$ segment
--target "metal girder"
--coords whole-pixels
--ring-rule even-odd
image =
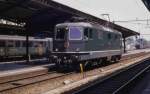
[[[39,26],[43,24],[44,25],[49,26],[45,24],[52,24],[50,25],[52,28],[55,26],[51,26],[61,22],[65,22],[65,20],[69,20],[70,18],[74,16],[77,17],[81,17],[86,19],[89,21],[95,22],[102,25],[106,25],[109,22],[89,14],[83,12],[69,7],[56,2],[51,0],[2,0],[4,1],[0,1],[0,4],[11,4],[8,6],[3,5],[4,7],[3,9],[0,5],[0,13],[1,11],[0,17],[3,18],[10,19],[11,21],[20,22],[26,22],[30,24],[30,25],[39,25]],[[115,24],[110,22],[109,23],[109,25],[110,27],[119,31],[123,34],[124,37],[127,37],[133,35],[140,34],[131,30]],[[16,12],[20,12],[17,14],[13,13],[13,11],[14,13],[16,8],[21,10],[16,10]],[[37,20],[40,18],[41,21],[38,21],[38,24],[37,22]],[[48,19],[48,21],[46,20],[44,19]],[[32,20],[34,22],[31,22]],[[35,28],[37,26],[33,27]],[[45,23],[43,22],[46,21]],[[25,12],[25,16],[24,14]],[[29,23],[33,23],[31,24]],[[31,27],[33,26],[29,26]],[[48,18],[45,18],[46,17]],[[55,20],[57,21],[54,21]]]
[[[150,12],[150,0],[142,0],[145,5]]]
[[[0,9],[1,14],[2,14],[10,10],[11,10],[16,7],[23,5],[24,3],[30,1],[28,0],[12,0],[8,1],[6,2],[5,0],[5,3],[9,4],[10,6],[5,8],[1,10]],[[15,1],[15,2],[14,3],[14,1]]]

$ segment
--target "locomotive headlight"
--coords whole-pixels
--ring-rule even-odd
[[[64,57],[64,59],[67,59],[67,57]]]
[[[57,57],[58,56],[54,56],[52,57],[56,59]]]
[[[67,61],[70,63],[73,61],[70,59]]]
[[[69,29],[68,27],[65,28],[67,32]]]
[[[76,51],[79,52],[80,50],[80,48],[77,48]]]
[[[75,56],[75,58],[78,58],[78,56]]]
[[[56,51],[58,51],[57,47],[55,50]]]

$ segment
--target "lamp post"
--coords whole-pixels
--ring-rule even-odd
[[[103,17],[106,16],[108,17],[108,22],[107,20],[106,27],[110,28],[109,27],[110,19],[110,15],[108,14],[101,14]]]
[[[108,18],[109,23],[110,21],[110,14],[100,14],[103,16],[107,16]]]

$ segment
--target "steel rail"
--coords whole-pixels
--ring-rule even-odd
[[[31,85],[42,82],[54,79],[62,77],[73,74],[74,72],[67,73],[63,74],[59,74],[56,76],[52,77],[49,75],[53,75],[55,73],[57,72],[55,72],[50,74],[46,74],[44,75],[48,77],[43,78],[41,78],[45,76],[43,75],[32,77],[27,78],[14,81],[11,81],[7,83],[3,83],[6,84],[10,84],[11,85],[9,89],[9,85],[8,88],[4,89],[6,88],[0,90],[0,94],[2,92],[10,91],[8,90],[16,89],[21,87],[25,87],[26,86]],[[24,84],[20,84],[16,82],[21,82],[22,81],[23,83],[24,80],[28,80],[24,82],[27,82]],[[35,78],[39,77],[39,79],[38,80]],[[34,77],[35,79],[38,81],[34,81]],[[32,81],[30,80],[33,79]]]
[[[144,60],[143,60],[140,62],[136,64],[129,67],[128,68],[121,71],[119,71],[111,75],[110,75],[107,77],[98,81],[96,81],[91,84],[87,85],[82,88],[81,88],[78,90],[73,92],[73,94],[99,94],[97,93],[102,94],[118,94],[119,91],[125,86],[132,81],[129,81],[134,79],[135,79],[135,78],[146,70],[150,67],[150,63],[148,63],[149,58]]]

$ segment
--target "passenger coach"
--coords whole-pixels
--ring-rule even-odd
[[[15,60],[19,58],[24,59],[24,58],[26,55],[26,38],[25,36],[21,36],[7,35],[0,35],[0,61],[4,61],[9,59],[12,60],[14,59]],[[43,57],[47,55],[48,51],[52,51],[52,38],[39,39],[34,37],[29,37],[29,52],[30,56],[36,58]]]

